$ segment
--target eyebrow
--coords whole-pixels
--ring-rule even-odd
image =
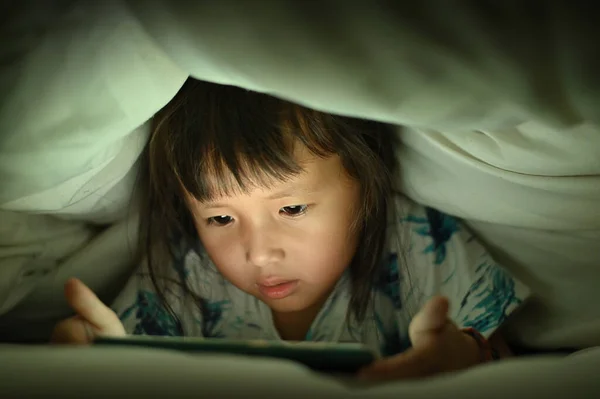
[[[277,192],[274,193],[266,197],[266,199],[271,200],[280,199],[282,198],[295,196],[300,195],[306,195],[314,193],[316,190],[304,188],[292,188],[288,189],[285,189],[281,191]]]
[[[273,200],[300,195],[307,195],[314,194],[317,190],[305,188],[290,188],[275,192],[263,198],[269,200]],[[227,204],[222,202],[208,202],[203,204],[204,209],[222,208],[227,207]]]

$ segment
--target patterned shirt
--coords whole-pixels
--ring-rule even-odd
[[[384,356],[398,353],[410,346],[408,328],[411,319],[430,297],[444,294],[450,301],[450,317],[460,328],[473,327],[486,336],[491,335],[523,301],[529,294],[529,289],[498,266],[477,240],[454,218],[433,209],[420,206],[402,197],[397,197],[395,217],[389,224],[386,252],[379,271],[380,277],[373,288],[373,302],[367,311],[365,319],[360,323],[347,315],[351,291],[348,270],[340,279],[313,322],[304,340],[319,342],[360,342]],[[177,319],[163,308],[143,265],[133,276],[113,306],[129,334],[187,336],[213,338],[281,340],[274,326],[270,310],[264,303],[234,286],[223,277],[203,250],[198,248],[178,248],[170,266],[169,279],[174,283],[166,285],[165,295]],[[194,295],[185,294],[179,279],[184,279]]]

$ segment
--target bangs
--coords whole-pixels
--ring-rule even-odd
[[[229,86],[215,90],[212,86],[193,81],[186,84],[179,93],[182,99],[172,113],[163,122],[159,128],[168,136],[162,147],[167,151],[167,162],[183,189],[201,203],[232,194],[246,193],[255,188],[268,188],[273,184],[283,181],[304,171],[295,155],[297,146],[302,144],[315,156],[324,158],[334,154],[336,129],[326,115],[268,96]]]

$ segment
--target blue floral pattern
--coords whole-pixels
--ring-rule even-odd
[[[390,231],[389,250],[382,262],[377,282],[373,292],[373,306],[369,307],[364,323],[347,316],[351,287],[347,274],[338,283],[305,336],[305,340],[327,342],[361,342],[383,355],[392,355],[409,348],[408,329],[410,320],[432,295],[446,295],[451,303],[451,318],[460,327],[472,327],[487,335],[494,331],[530,293],[526,286],[513,278],[493,261],[473,236],[464,230],[457,219],[432,209],[409,204],[408,216],[399,220]],[[279,339],[268,308],[253,297],[234,287],[221,276],[208,257],[202,254],[198,248],[187,248],[183,244],[173,247],[173,262],[170,278],[174,280],[185,280],[193,292],[202,294],[200,304],[182,301],[185,290],[169,292],[169,301],[174,300],[173,308],[177,313],[178,321],[162,306],[157,295],[145,281],[140,280],[141,273],[136,274],[118,301],[127,305],[120,314],[127,331],[133,334],[160,335],[199,335],[209,338],[262,339]],[[403,243],[393,234],[400,234],[404,230],[417,233],[409,235],[411,239]],[[406,209],[404,204],[400,204],[399,209]]]
[[[225,312],[230,308],[231,304],[229,300],[225,300],[213,302],[205,300],[202,306],[202,329],[204,337],[219,338],[224,338],[225,336],[219,328],[219,325],[223,318]]]
[[[468,306],[468,310],[462,320],[462,324],[466,327],[471,327],[481,332],[491,331],[501,325],[508,317],[512,309],[522,303],[522,299],[517,296],[515,290],[515,281],[502,269],[493,265],[488,262],[483,262],[476,268],[476,274],[480,276],[472,285],[461,302],[461,312]]]
[[[430,253],[435,253],[435,264],[439,265],[443,263],[446,257],[447,251],[447,245],[454,233],[460,231],[460,225],[457,220],[453,217],[431,208],[425,208],[425,217],[410,215],[404,220],[419,225],[413,230],[418,234],[425,237],[430,237],[432,240],[431,244],[424,248],[423,253],[427,254]]]
[[[135,302],[121,313],[120,319],[124,320],[130,317],[135,313],[136,323],[132,333],[136,335],[176,336],[182,335],[182,329],[180,323],[163,307],[159,298],[156,293],[144,290],[139,290]]]

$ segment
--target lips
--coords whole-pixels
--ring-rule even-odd
[[[260,279],[257,283],[259,285],[267,287],[270,287],[290,282],[295,280],[287,279],[285,279],[273,277],[269,277],[269,278]]]
[[[282,299],[287,297],[291,295],[296,289],[298,284],[298,280],[287,280],[272,278],[261,280],[257,285],[260,293],[265,297],[272,299]]]

